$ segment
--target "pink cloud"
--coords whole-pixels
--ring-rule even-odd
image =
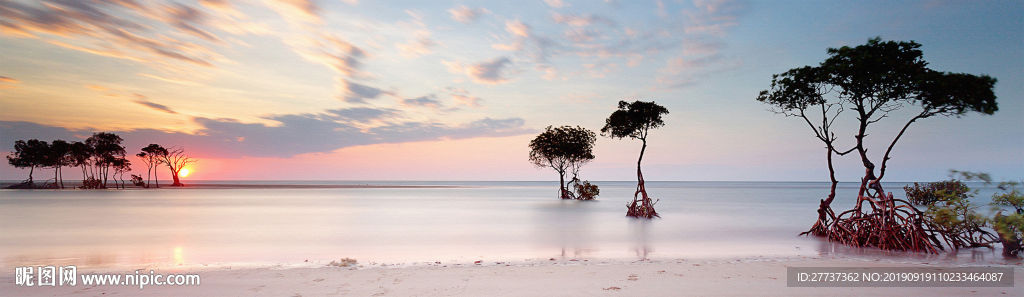
[[[264,0],[264,3],[284,17],[289,20],[302,22],[317,23],[321,23],[322,21],[320,17],[321,8],[315,0]]]
[[[516,19],[517,20],[506,21],[506,26],[505,28],[507,32],[511,33],[516,36],[520,37],[527,38],[531,37],[532,30],[529,26],[521,22],[520,20]]]
[[[553,8],[561,8],[566,7],[571,5],[567,3],[566,3],[562,0],[544,0],[544,2],[548,5]]]
[[[489,12],[489,10],[482,8],[471,8],[467,6],[463,5],[458,6],[450,9],[447,11],[451,14],[451,18],[454,20],[464,24],[468,24],[474,22],[481,15]]]
[[[426,30],[419,30],[416,34],[417,36],[415,40],[410,41],[407,43],[400,43],[395,45],[401,51],[403,56],[414,58],[432,53],[432,49],[437,43],[429,38],[430,32]]]
[[[0,82],[9,83],[20,83],[21,81],[17,79],[5,76],[0,76]]]
[[[501,57],[489,61],[481,62],[470,65],[463,65],[457,62],[442,61],[448,68],[451,73],[463,73],[468,76],[474,83],[483,84],[495,85],[509,82],[511,80],[505,77],[503,72],[506,67],[511,64],[511,60],[506,57]]]

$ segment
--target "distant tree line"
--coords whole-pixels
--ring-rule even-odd
[[[125,188],[126,182],[123,175],[131,171],[131,162],[127,158],[126,148],[121,145],[124,139],[113,133],[100,132],[95,133],[84,141],[69,142],[64,140],[55,140],[50,143],[36,139],[15,141],[15,150],[7,156],[8,163],[17,168],[29,168],[29,177],[22,182],[8,188],[65,188],[62,169],[66,167],[79,167],[82,173],[82,184],[79,188],[88,189],[107,189],[112,179],[114,188]],[[136,155],[147,164],[147,181],[143,182],[141,176],[131,175],[132,183],[137,186],[148,188],[150,175],[155,176],[157,167],[162,164],[169,168],[173,178],[173,186],[182,186],[178,175],[185,165],[197,161],[185,155],[182,148],[167,149],[157,144],[151,144]],[[53,178],[47,180],[41,185],[35,184],[34,171],[38,169],[54,169]],[[158,180],[155,187],[159,187]]]

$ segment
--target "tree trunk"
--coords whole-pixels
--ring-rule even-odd
[[[108,168],[106,168],[105,166],[101,168],[101,174],[103,178],[103,181],[102,188],[107,188],[108,174]]]
[[[654,209],[654,203],[648,196],[645,189],[644,180],[642,175],[641,166],[643,155],[647,146],[645,138],[639,138],[642,140],[643,144],[640,155],[638,159],[637,168],[638,183],[637,190],[634,195],[634,199],[627,208],[627,216],[650,219],[654,217],[660,217]]]
[[[835,220],[835,215],[830,206],[836,195],[836,190],[838,182],[835,176],[835,173],[832,156],[833,152],[833,148],[830,142],[826,142],[827,157],[827,161],[830,172],[830,177],[831,181],[830,192],[826,199],[820,200],[819,208],[817,211],[818,215],[818,219],[811,229],[800,234],[801,235],[811,234],[811,235],[823,237],[827,237],[830,224]]]
[[[564,172],[559,172],[560,176],[560,182],[559,197],[562,199],[568,199],[570,198],[566,196],[566,191],[564,177]]]
[[[178,177],[178,172],[172,171],[173,184],[170,186],[183,186],[180,182],[179,175]]]

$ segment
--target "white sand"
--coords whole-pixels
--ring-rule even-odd
[[[786,267],[912,267],[921,265],[845,259],[778,259],[774,260],[720,260],[698,261],[688,260],[602,264],[598,262],[567,262],[533,261],[509,266],[493,263],[445,267],[424,265],[400,267],[366,267],[358,269],[333,267],[283,269],[279,267],[242,268],[161,269],[156,273],[199,273],[203,284],[196,286],[149,286],[143,289],[129,286],[20,287],[14,285],[13,272],[1,276],[0,295],[9,296],[441,296],[451,295],[472,296],[778,296],[866,296],[890,295],[911,296],[1005,296],[1024,296],[1024,271],[1019,265],[1015,269],[1015,287],[989,288],[976,287],[944,288],[791,288],[786,286]],[[123,273],[129,271],[109,271]]]

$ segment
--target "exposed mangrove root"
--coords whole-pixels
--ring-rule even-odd
[[[641,218],[651,219],[655,217],[660,217],[653,207],[656,201],[652,201],[648,196],[645,189],[642,174],[638,169],[638,180],[639,178],[637,189],[634,195],[634,200],[628,205],[627,216]]]
[[[983,222],[966,221],[953,227],[947,227],[935,222],[923,212],[905,200],[893,198],[892,193],[885,193],[879,181],[865,178],[862,183],[858,198],[854,208],[835,215],[828,203],[830,199],[821,201],[818,221],[807,231],[800,234],[827,237],[830,241],[860,247],[875,247],[883,250],[896,251],[909,251],[935,253],[947,247],[954,249],[986,247],[993,248],[992,243],[1000,242],[1001,236],[983,229]]]
[[[815,236],[824,237],[828,237],[828,230],[836,218],[835,214],[831,208],[826,202],[827,200],[822,199],[820,203],[818,211],[819,217],[813,226],[808,230],[799,234],[801,236],[810,234]]]
[[[828,200],[821,200],[818,220],[811,229],[800,235],[809,234],[825,237],[831,241],[858,247],[876,247],[883,250],[900,251],[911,251],[935,253],[942,249],[942,245],[926,221],[923,213],[904,200],[894,198],[890,192],[886,194],[876,179],[869,182],[866,177],[863,181],[855,207],[836,216],[828,204],[834,196],[834,189]]]

